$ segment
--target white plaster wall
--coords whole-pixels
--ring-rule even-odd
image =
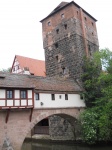
[[[0,98],[5,98],[5,90],[4,89],[0,89]]]
[[[32,98],[32,90],[28,90],[28,98]]]
[[[51,100],[51,94],[43,93],[39,93],[40,99],[38,100],[34,99],[34,108],[56,108],[60,107],[58,108],[74,107],[85,107],[85,105],[84,100],[82,100],[80,99],[80,95],[78,94],[68,94],[68,100],[65,100],[65,94],[59,94],[55,94],[55,100]],[[60,95],[61,95],[61,99],[60,100]]]
[[[20,91],[19,90],[15,90],[15,98],[20,98]]]

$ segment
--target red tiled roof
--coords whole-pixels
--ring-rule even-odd
[[[44,76],[45,78],[46,74],[45,65],[45,61],[41,60],[39,60],[31,58],[21,56],[17,55],[15,57],[18,61],[21,69],[25,68],[26,66],[29,70],[29,72],[37,76]]]
[[[55,92],[65,92],[69,93],[73,92],[71,93],[81,92],[83,90],[74,80],[61,78],[42,77],[29,75],[21,74],[5,73],[1,72],[3,73],[0,73],[0,87],[3,88],[9,87],[10,88],[33,88],[38,91]]]

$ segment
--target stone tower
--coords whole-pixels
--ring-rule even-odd
[[[41,19],[42,24],[43,40],[43,45],[45,52],[46,71],[46,75],[49,76],[63,76],[76,79],[80,79],[82,72],[83,58],[86,54],[87,57],[92,57],[93,52],[97,51],[99,47],[97,34],[96,25],[96,21],[98,21],[77,4],[73,1],[69,3],[67,2],[61,2],[47,17],[42,20]]]

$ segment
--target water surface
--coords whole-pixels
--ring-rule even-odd
[[[88,147],[90,146],[85,146],[80,144],[76,145],[77,144],[63,143],[51,143],[47,142],[49,143],[37,142],[24,142],[22,149],[23,150],[112,150],[112,146],[92,146]]]

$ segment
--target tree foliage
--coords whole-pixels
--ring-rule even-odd
[[[107,49],[103,49],[96,53],[95,54],[93,58],[93,59],[86,58],[85,61],[83,69],[84,69],[84,74],[82,77],[82,79],[85,91],[84,92],[85,101],[87,106],[87,108],[81,115],[81,122],[82,128],[83,140],[88,143],[91,144],[95,143],[99,141],[112,141],[112,52]],[[101,70],[101,66],[102,64],[102,68]]]

